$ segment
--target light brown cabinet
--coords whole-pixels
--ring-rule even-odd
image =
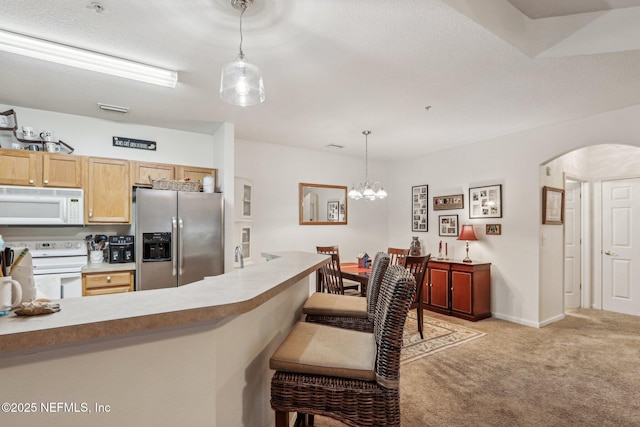
[[[44,153],[21,150],[8,150],[0,150],[0,184],[25,186],[44,187],[82,188],[82,157],[65,154]]]
[[[82,278],[82,286],[83,296],[103,295],[106,294],[130,292],[134,291],[134,271],[118,271],[116,272],[83,273]]]
[[[423,301],[425,308],[433,311],[474,321],[486,318],[491,316],[491,302],[490,263],[464,263],[460,261],[447,261],[436,260],[428,262],[428,282],[423,293]]]
[[[176,175],[175,170],[175,166],[170,164],[152,163],[132,161],[131,164],[131,170],[132,186],[138,186],[151,187],[151,179],[162,180],[174,180]]]
[[[85,224],[108,223],[131,223],[131,216],[132,187],[130,181],[130,166],[128,161],[106,158],[88,157],[86,161],[85,196]]]
[[[199,167],[185,166],[178,165],[176,168],[176,180],[183,180],[187,178],[193,181],[199,181],[201,184],[201,190],[202,188],[202,183],[205,176],[211,175],[214,181],[214,188],[217,188],[217,169],[212,169]]]

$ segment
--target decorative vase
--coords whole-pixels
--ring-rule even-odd
[[[410,245],[409,254],[411,256],[420,256],[421,254],[421,244],[417,236],[416,237],[412,237],[412,241]]]

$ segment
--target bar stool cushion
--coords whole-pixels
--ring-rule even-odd
[[[376,381],[375,365],[377,350],[374,334],[362,332],[305,322],[297,322],[288,335],[270,359],[270,368],[274,370],[297,373],[337,377],[350,379],[372,381]]]
[[[319,292],[316,292],[308,298],[303,307],[303,313],[308,315],[329,316],[367,318],[368,314],[367,309],[367,299],[359,296],[349,296]]]

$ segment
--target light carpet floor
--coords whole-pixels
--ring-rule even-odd
[[[426,314],[423,317],[423,338],[420,337],[418,328],[416,311],[413,310],[408,313],[403,335],[403,346],[401,354],[401,365],[435,353],[470,341],[486,335],[485,333],[454,323],[449,322],[435,317],[431,317]]]
[[[590,309],[579,309],[566,312],[566,318],[542,328],[528,327],[492,318],[473,323],[429,312],[429,316],[487,333],[484,337],[421,358],[401,366],[401,419],[403,427],[444,427],[453,426],[486,427],[604,427],[640,426],[640,321],[640,317]],[[319,427],[337,427],[345,425],[329,418],[317,416],[315,425]]]

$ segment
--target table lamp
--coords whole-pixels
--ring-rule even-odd
[[[462,228],[458,237],[457,240],[466,240],[466,256],[462,261],[468,263],[472,262],[468,255],[469,251],[469,241],[473,241],[477,240],[476,236],[474,232],[473,225],[462,225]]]

